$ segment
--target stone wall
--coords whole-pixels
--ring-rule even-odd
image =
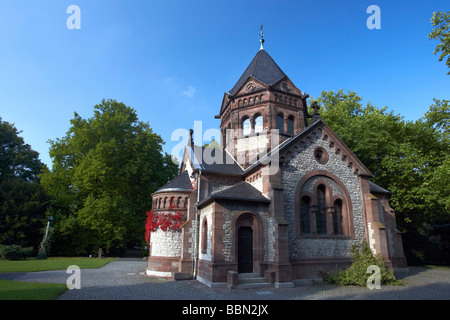
[[[363,212],[363,205],[359,179],[353,168],[348,166],[346,160],[342,160],[341,154],[335,154],[335,148],[329,147],[328,142],[318,138],[313,138],[296,152],[289,161],[282,164],[281,169],[281,174],[282,184],[284,191],[284,212],[289,224],[289,246],[290,256],[294,258],[327,257],[350,256],[350,248],[355,243],[360,243],[365,236],[365,232]],[[354,239],[330,238],[324,239],[298,238],[295,227],[295,206],[294,199],[297,186],[302,177],[314,170],[321,170],[330,172],[336,176],[343,184],[349,193],[353,210]],[[328,154],[328,161],[324,164],[319,163],[314,156],[314,149],[320,145]],[[340,194],[343,192],[337,183],[329,180],[329,184],[332,189],[333,193]],[[306,189],[314,183],[314,177],[307,181]]]
[[[181,241],[182,237],[181,236],[182,234],[180,230],[174,231],[164,231],[157,229],[151,233],[151,238],[150,242],[151,250],[150,255],[153,257],[180,257],[181,253],[181,248],[182,244]]]

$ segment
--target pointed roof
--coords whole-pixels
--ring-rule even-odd
[[[272,85],[276,83],[286,76],[286,75],[265,50],[261,48],[255,56],[235,85],[229,92],[232,95],[236,94],[237,92],[247,79],[251,76],[258,80],[267,85]]]

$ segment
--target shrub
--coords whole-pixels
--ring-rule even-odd
[[[392,271],[387,269],[381,256],[374,257],[374,255],[365,241],[364,240],[360,251],[357,246],[353,245],[351,249],[352,255],[352,265],[346,269],[335,272],[331,272],[323,277],[324,282],[345,286],[346,285],[353,285],[366,287],[368,278],[372,275],[366,271],[370,265],[375,265],[380,268],[381,278],[381,284],[386,285],[388,284],[393,285],[399,285],[403,283],[396,279]]]
[[[18,245],[12,245],[8,246],[4,246],[0,247],[0,255],[2,259],[7,260],[16,260],[25,259],[30,257],[33,255],[34,249],[31,247],[24,248]]]

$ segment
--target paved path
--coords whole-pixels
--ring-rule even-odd
[[[403,286],[383,286],[380,290],[355,287],[341,287],[325,284],[307,285],[293,288],[249,290],[212,289],[194,280],[186,281],[176,281],[153,278],[143,275],[146,265],[145,261],[133,259],[120,259],[106,265],[99,269],[81,269],[81,289],[66,290],[58,299],[63,300],[139,300],[147,299],[156,300],[262,300],[270,299],[279,300],[320,300],[324,299],[369,300],[409,300],[413,299],[430,300],[450,300],[450,268],[443,268],[410,267],[409,274],[399,278],[407,283]],[[65,283],[70,275],[64,270],[54,271],[13,274],[0,274],[0,278],[19,281]]]

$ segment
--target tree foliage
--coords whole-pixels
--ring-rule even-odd
[[[450,105],[448,100],[435,100],[425,115],[416,121],[407,121],[401,116],[388,111],[387,107],[379,109],[368,102],[366,106],[361,105],[362,98],[354,92],[344,93],[342,89],[337,92],[331,91],[324,91],[317,100],[321,107],[321,115],[324,120],[368,168],[374,174],[373,181],[391,192],[390,204],[397,212],[398,225],[406,234],[407,251],[417,244],[417,238],[407,238],[415,232],[444,225],[450,223],[450,201],[449,197],[450,191],[450,142],[448,133]],[[437,236],[441,246],[445,246],[449,242],[440,232]],[[428,232],[428,238],[432,235]]]
[[[22,132],[17,130],[14,125],[2,120],[0,116],[0,177],[0,181],[14,180],[27,181],[38,181],[38,175],[42,167],[42,163],[39,159],[39,155],[37,151],[32,150],[30,145],[26,144],[20,134]]]
[[[48,203],[48,199],[42,187],[39,183],[39,179],[38,175],[41,169],[42,165],[37,152],[31,149],[30,145],[26,144],[20,134],[21,132],[16,129],[14,125],[0,119],[0,243],[10,245],[18,245],[26,247],[38,247],[41,236],[41,229],[45,220],[45,213]]]
[[[428,36],[429,39],[439,40],[440,43],[435,48],[434,54],[438,54],[440,51],[439,61],[446,59],[446,64],[449,69],[450,67],[450,11],[447,12],[439,11],[433,13],[431,20],[432,27],[436,27],[432,31]],[[450,76],[450,71],[446,74]]]
[[[151,194],[175,175],[179,166],[171,161],[171,157],[162,151],[163,139],[153,132],[148,123],[139,121],[134,109],[114,100],[103,100],[101,104],[95,105],[93,118],[84,119],[76,113],[71,121],[71,126],[65,137],[51,141],[50,154],[53,165],[52,170],[46,170],[42,175],[42,183],[47,191],[53,197],[52,207],[55,223],[54,237],[56,242],[67,240],[73,248],[65,248],[76,255],[102,246],[108,249],[118,249],[130,244],[143,244],[144,230],[147,209],[151,207]]]

